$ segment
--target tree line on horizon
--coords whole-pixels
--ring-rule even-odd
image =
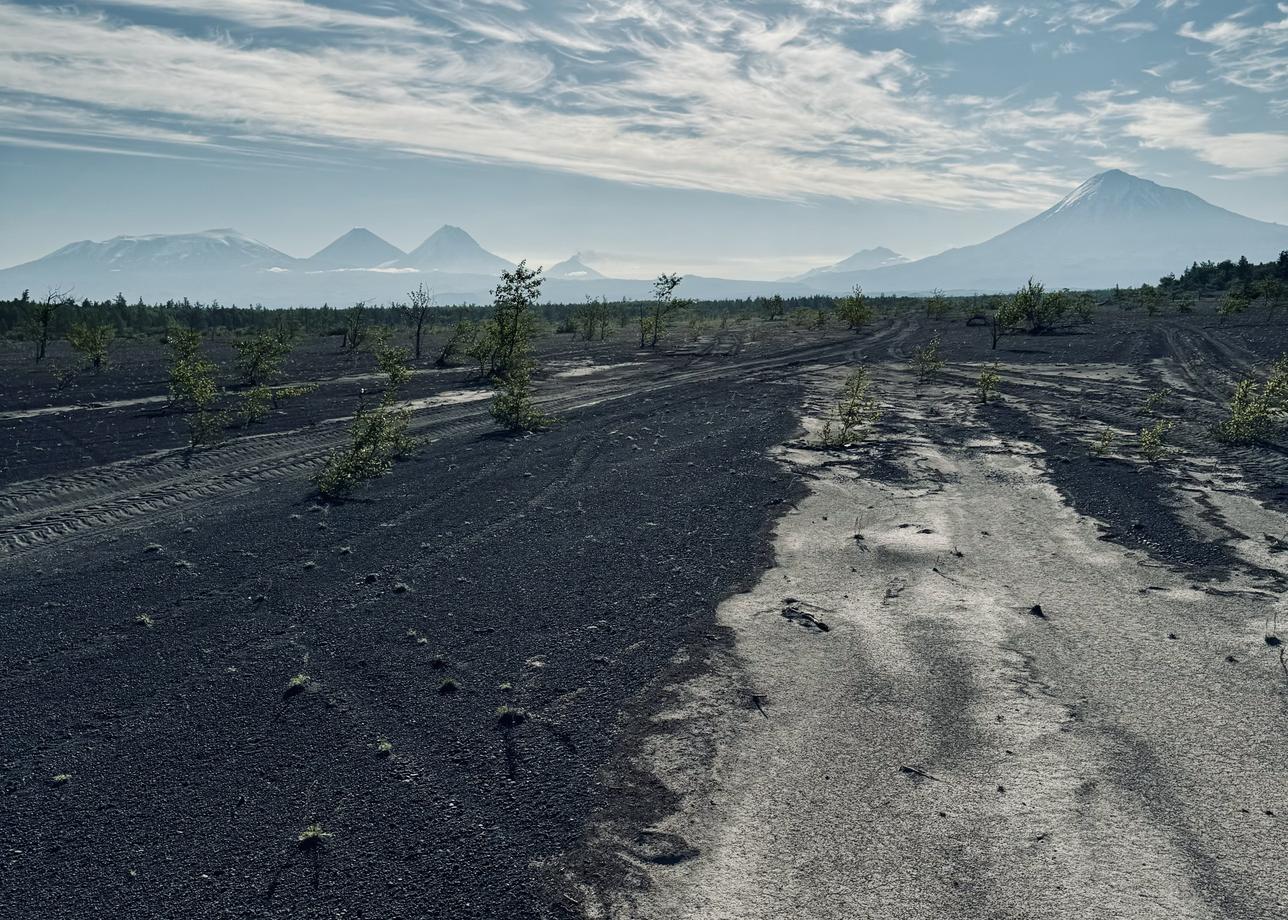
[[[84,334],[85,330],[107,329],[110,336],[159,335],[176,324],[203,333],[289,330],[294,334],[345,336],[356,310],[368,325],[390,329],[411,325],[418,335],[427,323],[450,327],[462,321],[480,322],[492,311],[490,306],[474,304],[436,305],[422,287],[402,303],[273,308],[199,301],[186,298],[157,303],[129,302],[122,293],[105,300],[76,299],[68,292],[53,289],[38,297],[27,291],[0,303],[0,338],[46,342]],[[1239,313],[1261,298],[1271,303],[1281,299],[1288,280],[1288,250],[1274,260],[1256,264],[1247,259],[1194,262],[1179,275],[1167,274],[1155,285],[1062,293],[1072,298],[1091,296],[1106,304],[1144,307],[1153,315],[1166,301],[1184,306],[1201,297],[1223,297],[1227,314]],[[756,315],[775,320],[790,314],[844,317],[851,295],[816,295],[682,301],[685,308],[700,319]],[[602,335],[608,326],[628,327],[649,308],[653,301],[599,298],[582,303],[534,303],[533,315],[557,332],[577,332],[592,313]],[[1011,295],[947,295],[938,291],[925,295],[864,294],[866,305],[881,312],[924,309],[930,316],[945,315],[955,307],[968,316],[995,311],[1010,300]]]

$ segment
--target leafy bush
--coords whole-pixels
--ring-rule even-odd
[[[404,348],[389,346],[383,336],[378,336],[374,345],[377,361],[386,375],[386,384],[381,403],[371,410],[360,404],[351,428],[350,444],[331,454],[315,478],[320,494],[327,498],[337,498],[348,494],[361,482],[384,475],[391,469],[394,461],[410,453],[415,444],[406,431],[410,422],[410,410],[396,407],[399,389],[410,377],[410,370],[406,364],[408,353]]]
[[[1252,378],[1240,381],[1231,400],[1228,417],[1214,428],[1214,433],[1219,440],[1229,443],[1249,443],[1264,439],[1273,433],[1281,417],[1288,413],[1288,355],[1280,357],[1271,370],[1266,380],[1259,385]]]
[[[67,332],[67,340],[73,349],[84,357],[89,366],[99,371],[106,362],[108,347],[115,334],[115,327],[106,324],[76,323]]]
[[[927,345],[919,348],[914,352],[913,363],[920,382],[926,382],[933,378],[946,365],[940,353],[940,337],[936,334]]]
[[[831,448],[844,447],[861,439],[864,433],[880,419],[881,411],[877,402],[870,392],[872,384],[865,368],[858,368],[846,378],[834,409],[824,423],[820,436],[821,445]]]
[[[1115,432],[1109,428],[1105,428],[1095,442],[1093,442],[1091,449],[1092,453],[1097,456],[1103,456],[1108,453],[1112,447],[1115,440]]]
[[[1156,391],[1151,392],[1144,401],[1143,408],[1146,414],[1153,415],[1164,405],[1171,396],[1171,391],[1169,387],[1164,387]]]
[[[932,292],[931,296],[927,299],[925,307],[927,316],[931,318],[943,318],[949,315],[951,311],[951,302],[946,298],[941,290],[936,288]]]
[[[478,330],[475,323],[468,319],[461,319],[453,327],[439,354],[435,360],[435,365],[439,367],[446,367],[457,354],[470,355],[472,346],[476,338]]]
[[[281,377],[283,365],[292,348],[289,334],[280,330],[270,330],[233,343],[238,353],[236,368],[243,383],[253,387],[258,387],[273,383]]]
[[[1166,435],[1173,425],[1170,421],[1158,420],[1153,426],[1139,430],[1139,447],[1141,455],[1150,462],[1154,462],[1162,458],[1168,451],[1165,441]]]
[[[220,393],[216,380],[216,365],[202,353],[200,336],[197,331],[176,325],[167,330],[166,343],[171,350],[170,380],[169,391],[171,404],[186,412],[190,447],[219,441],[225,421],[224,415],[215,410]]]
[[[875,317],[875,311],[869,303],[860,286],[855,285],[850,294],[838,299],[836,306],[837,315],[851,329],[860,330],[874,321]]]
[[[533,398],[530,374],[527,368],[517,368],[506,376],[497,378],[496,383],[497,394],[490,407],[490,412],[494,419],[505,428],[515,431],[535,431],[549,426],[555,420],[538,409]]]
[[[998,391],[1000,380],[997,363],[995,362],[982,370],[977,382],[977,388],[981,403],[987,404],[991,395],[995,395]]]

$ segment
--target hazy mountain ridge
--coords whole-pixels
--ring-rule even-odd
[[[806,281],[830,274],[840,272],[874,269],[891,265],[902,264],[908,261],[904,256],[884,246],[880,246],[861,250],[836,263],[812,269],[804,273],[784,278],[785,281]]]
[[[1271,259],[1288,246],[1288,227],[1251,219],[1211,204],[1191,193],[1111,170],[1090,178],[1055,205],[989,240],[910,262],[884,246],[863,250],[837,263],[777,282],[687,276],[685,297],[730,298],[846,292],[858,283],[871,293],[916,293],[938,288],[948,291],[987,292],[1014,290],[1032,275],[1052,287],[1096,288],[1152,282],[1195,261],[1230,258]],[[102,242],[80,241],[41,258],[0,272],[0,287],[42,294],[47,287],[72,288],[80,296],[108,297],[118,291],[147,300],[194,299],[278,306],[403,298],[414,285],[424,282],[442,302],[487,301],[499,273],[514,264],[487,250],[463,229],[447,224],[407,254],[363,227],[352,229],[307,259],[298,259],[228,228],[177,235],[121,236]],[[577,254],[549,267],[543,293],[547,299],[580,301],[586,296],[635,299],[650,296],[649,280],[605,278]]]
[[[934,289],[989,292],[1014,290],[1032,276],[1052,287],[1098,288],[1154,282],[1168,272],[1179,272],[1195,261],[1230,259],[1245,255],[1253,261],[1271,259],[1288,246],[1288,226],[1254,220],[1211,204],[1187,191],[1164,186],[1113,169],[1088,179],[1058,203],[1030,219],[982,243],[956,248],[905,264],[866,271],[831,273],[812,280],[828,293],[843,292],[858,283],[870,292],[922,292]]]

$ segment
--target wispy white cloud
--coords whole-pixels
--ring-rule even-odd
[[[1233,84],[1264,93],[1276,93],[1288,88],[1288,3],[1278,3],[1277,9],[1282,19],[1259,22],[1250,19],[1251,7],[1203,28],[1191,21],[1183,24],[1178,33],[1182,37],[1198,42],[1207,47],[1209,57],[1217,73],[1225,80]]]
[[[1186,144],[1169,126],[1184,119],[1114,83],[1096,97],[1065,89],[1035,98],[1032,88],[990,95],[957,89],[952,52],[966,42],[1000,41],[1013,29],[1011,54],[1086,55],[1089,80],[1100,80],[1093,56],[1112,40],[1150,35],[1149,7],[1134,0],[1019,5],[1008,0],[600,0],[592,4],[569,0],[410,0],[346,10],[300,0],[115,0],[105,7],[36,7],[0,0],[0,95],[0,130],[24,143],[120,145],[125,152],[150,144],[167,155],[274,152],[282,157],[369,150],[560,170],[627,183],[790,199],[821,197],[918,202],[958,208],[1023,208],[1062,189],[1090,163],[1138,160],[1142,148],[1180,150],[1220,168],[1250,173],[1280,170],[1282,136],[1271,129],[1218,132],[1203,102],[1210,75],[1193,73],[1192,62],[1207,58],[1151,46],[1150,59],[1166,61],[1145,71],[1185,98],[1196,140]],[[1283,63],[1248,17],[1240,14],[1203,28],[1186,23],[1180,37],[1203,45],[1226,80],[1260,89],[1282,77]],[[1173,23],[1161,37],[1179,45]]]

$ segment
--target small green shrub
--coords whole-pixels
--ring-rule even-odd
[[[1164,405],[1171,396],[1171,392],[1170,388],[1164,387],[1149,394],[1144,402],[1143,407],[1146,414],[1153,415]]]
[[[529,717],[527,711],[518,707],[513,707],[507,704],[503,704],[497,708],[495,712],[497,723],[502,727],[512,727],[520,724],[526,721]]]
[[[987,404],[991,395],[996,395],[1000,382],[1000,376],[998,372],[998,364],[995,362],[982,370],[977,382],[977,388],[981,403]]]
[[[832,413],[825,420],[820,435],[821,445],[830,448],[840,448],[856,442],[881,418],[881,411],[876,400],[871,394],[871,382],[866,369],[859,367],[847,377]]]
[[[1240,381],[1231,400],[1228,417],[1214,428],[1214,433],[1218,440],[1228,443],[1245,444],[1264,439],[1273,433],[1282,417],[1288,413],[1288,355],[1280,357],[1265,380],[1259,385],[1251,378]]]
[[[838,299],[836,303],[836,312],[839,318],[846,323],[850,329],[859,330],[872,323],[876,315],[875,311],[869,303],[860,286],[855,285],[850,294]]]
[[[319,847],[334,836],[331,832],[326,831],[320,823],[313,823],[306,827],[297,837],[297,843],[301,849],[311,849]]]
[[[915,350],[913,358],[913,364],[920,382],[924,383],[929,381],[944,368],[945,364],[940,352],[940,338],[937,334],[925,345]]]
[[[253,387],[263,387],[274,382],[281,377],[284,363],[292,348],[289,334],[283,330],[270,330],[233,343],[238,353],[236,368],[243,383]]]
[[[540,411],[534,401],[530,373],[527,367],[516,367],[509,373],[496,379],[495,384],[497,393],[490,408],[491,415],[502,426],[513,431],[535,431],[549,426],[554,420]]]
[[[1093,442],[1091,449],[1092,453],[1097,456],[1104,456],[1111,450],[1116,438],[1115,432],[1109,428],[1105,428],[1095,442]]]
[[[1153,426],[1139,430],[1139,447],[1141,455],[1150,462],[1154,462],[1165,456],[1170,451],[1165,443],[1165,438],[1172,425],[1169,421],[1159,420]]]
[[[73,349],[84,357],[88,365],[97,371],[101,369],[106,362],[109,345],[115,335],[115,327],[106,324],[76,323],[67,332],[67,340]]]
[[[373,409],[359,409],[353,423],[350,444],[329,457],[315,478],[319,493],[325,498],[336,498],[348,494],[361,482],[384,475],[391,469],[394,461],[408,454],[413,449],[413,441],[407,433],[411,413],[404,409],[394,409],[383,405]]]

